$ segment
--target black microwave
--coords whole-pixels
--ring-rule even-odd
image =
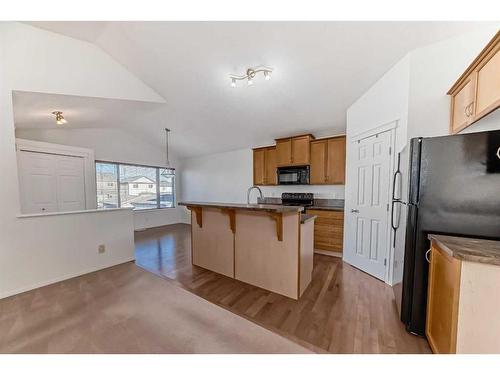
[[[277,177],[278,185],[305,185],[309,184],[309,166],[300,166],[296,167],[279,167],[277,170]]]

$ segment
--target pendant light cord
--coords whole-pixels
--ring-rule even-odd
[[[165,127],[166,137],[166,167],[170,167],[169,156],[169,135],[170,129],[166,128]]]

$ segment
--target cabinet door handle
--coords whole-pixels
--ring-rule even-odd
[[[429,258],[429,255],[431,251],[431,249],[428,249],[425,254],[425,258],[428,263],[432,263],[431,262]]]
[[[469,114],[468,110],[469,106],[467,106],[464,108],[464,112],[467,118],[468,116],[469,118]]]

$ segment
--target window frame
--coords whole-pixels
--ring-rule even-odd
[[[117,202],[118,208],[122,208],[121,205],[121,194],[120,171],[120,165],[126,166],[139,167],[150,168],[154,168],[156,173],[156,185],[156,195],[157,205],[153,208],[133,208],[133,211],[145,211],[163,209],[171,209],[176,208],[176,181],[175,168],[171,167],[167,167],[154,165],[149,165],[139,164],[120,162],[101,160],[96,159],[94,163],[94,169],[96,184],[97,188],[97,180],[96,167],[98,163],[102,163],[116,165],[117,177],[117,188],[118,200]],[[160,169],[165,169],[173,171],[172,192],[172,207],[161,207],[160,178]],[[96,203],[98,204],[97,194],[96,190]]]

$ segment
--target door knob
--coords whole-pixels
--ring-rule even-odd
[[[351,213],[359,213],[359,210],[357,209],[351,209]]]

